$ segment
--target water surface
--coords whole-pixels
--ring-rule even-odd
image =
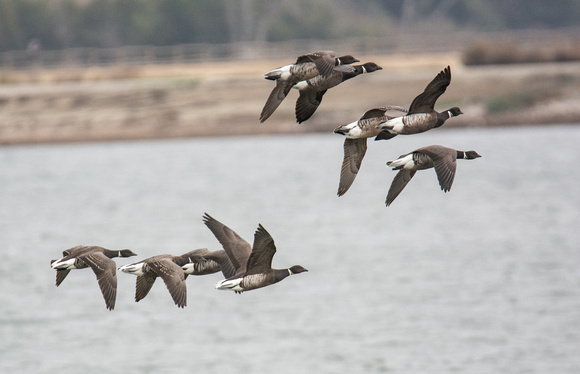
[[[173,373],[177,372],[376,373],[580,373],[580,192],[580,126],[546,127],[493,129],[442,129],[370,144],[358,178],[345,196],[336,197],[344,138],[334,134],[248,137],[8,147],[0,148],[0,233],[2,260],[0,264],[0,373]],[[112,313],[105,308],[94,274],[89,270],[73,271],[58,289],[49,261],[76,244],[94,244],[113,249],[130,248],[140,256],[116,260],[118,265],[162,253],[180,254],[199,247],[220,248],[217,241],[201,221],[206,211],[250,241],[259,222],[274,236],[278,251],[274,259],[275,268],[301,264],[310,270],[273,286],[239,295],[212,288],[220,274],[188,278],[188,307],[177,309],[159,279],[145,300],[133,302],[135,276],[118,274],[117,305]],[[386,168],[386,161],[430,143],[466,150],[475,149],[484,157],[471,161],[460,160],[453,188],[448,194],[441,193],[433,170],[420,171],[388,209],[383,203],[394,173]]]

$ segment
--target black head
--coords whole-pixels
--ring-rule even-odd
[[[454,108],[450,108],[448,111],[450,115],[450,117],[458,116],[464,113],[457,107],[453,107]]]
[[[304,272],[305,272],[309,271],[303,267],[299,265],[295,265],[290,268],[289,269],[292,274],[296,274]]]
[[[336,59],[336,64],[339,65],[351,64],[354,63],[359,62],[359,60],[355,58],[351,55],[343,55],[345,56],[341,56]]]
[[[474,159],[476,158],[483,157],[476,152],[476,151],[471,150],[469,151],[465,151],[465,159]]]
[[[382,70],[382,68],[373,62],[369,62],[362,65],[363,69],[363,72],[369,73],[372,72],[379,70]]]
[[[128,249],[124,249],[119,251],[119,257],[127,257],[136,256],[137,254]]]

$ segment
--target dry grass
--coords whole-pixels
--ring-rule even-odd
[[[458,105],[466,114],[449,122],[446,126],[454,126],[560,122],[580,122],[580,109],[577,103],[580,98],[580,64],[550,64],[473,67],[462,66],[460,54],[416,56],[363,56],[360,61],[373,61],[384,67],[382,71],[353,79],[329,91],[315,115],[300,126],[294,121],[294,103],[298,93],[293,91],[268,121],[262,124],[258,122],[259,114],[273,84],[263,78],[263,73],[289,61],[275,61],[153,66],[131,68],[121,67],[79,70],[69,69],[13,73],[12,79],[19,84],[0,85],[0,142],[4,144],[21,143],[153,138],[321,131],[331,131],[336,126],[356,120],[369,108],[390,104],[406,106],[444,66],[452,65],[453,80],[446,93],[437,103],[438,110]],[[515,105],[509,103],[493,114],[493,102],[521,96],[527,92],[535,93],[530,101],[521,100]],[[572,101],[576,104],[562,107],[561,103]]]
[[[562,42],[555,41],[552,45],[539,47],[523,47],[514,41],[499,41],[479,40],[474,43],[465,51],[463,60],[465,64],[470,65],[505,64],[538,63],[557,62],[580,61],[580,44],[577,40]]]

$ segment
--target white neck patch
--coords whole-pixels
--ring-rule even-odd
[[[365,67],[364,66],[363,64],[362,67],[363,73],[367,73],[367,71]]]
[[[289,269],[288,268],[289,275],[292,275],[293,274],[291,270]]]

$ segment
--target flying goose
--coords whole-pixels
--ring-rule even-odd
[[[192,251],[192,253],[203,258],[198,262],[191,260],[181,267],[186,275],[201,275],[212,274],[221,271],[226,278],[234,274],[234,270],[229,260],[225,250],[210,251],[205,248]],[[214,260],[211,258],[219,259],[219,261]]]
[[[343,82],[364,73],[371,73],[378,70],[382,70],[382,68],[373,62],[368,62],[362,65],[342,65],[335,67],[330,76],[325,78],[319,75],[313,78],[306,80],[297,83],[294,87],[300,91],[300,95],[296,102],[295,113],[297,122],[301,123],[309,119],[317,109],[320,104],[323,97],[327,90],[338,85]]]
[[[235,273],[229,277],[217,283],[215,288],[225,290],[232,290],[239,293],[271,285],[278,282],[291,275],[309,271],[300,265],[295,265],[287,269],[271,269],[272,260],[276,250],[273,239],[260,223],[254,235],[254,243],[253,247],[236,233],[228,227],[213,218],[209,214],[205,213],[204,217],[204,222],[220,242],[227,254],[230,261],[235,269]]]
[[[322,51],[320,52],[314,52],[299,56],[294,64],[286,65],[271,71],[265,74],[265,78],[276,81],[276,85],[271,92],[262,110],[260,117],[260,122],[266,121],[278,107],[288,94],[292,87],[297,83],[304,80],[313,78],[318,75],[326,78],[330,76],[335,66],[346,64],[351,64],[360,61],[350,55],[347,55],[335,58],[335,53],[332,51]]]
[[[345,136],[344,145],[344,156],[341,170],[339,186],[337,194],[341,196],[346,193],[354,181],[361,166],[367,147],[367,138],[376,136],[386,130],[377,129],[377,125],[393,117],[385,115],[388,110],[395,110],[406,113],[407,109],[396,106],[383,106],[385,107],[371,109],[366,112],[359,120],[336,128],[333,132]]]
[[[72,269],[82,269],[90,267],[95,274],[108,310],[113,310],[115,306],[117,286],[116,265],[112,258],[119,257],[128,257],[137,255],[128,249],[118,250],[111,250],[96,246],[91,246],[79,245],[63,251],[63,257],[57,260],[51,260],[51,267],[57,271],[56,278],[56,284],[57,288],[61,284]]]
[[[137,302],[146,297],[158,276],[162,278],[174,302],[178,307],[183,308],[186,306],[187,292],[185,280],[187,276],[181,267],[190,262],[198,262],[203,259],[192,251],[179,256],[167,254],[157,255],[146,259],[139,262],[122,266],[119,270],[137,276],[136,284],[135,301]]]
[[[445,91],[451,80],[451,71],[449,66],[437,75],[426,87],[424,91],[413,100],[406,115],[390,119],[379,125],[377,127],[386,131],[378,135],[375,140],[389,139],[399,134],[404,134],[404,135],[421,133],[440,126],[449,118],[462,114],[461,110],[457,107],[453,107],[443,112],[438,112],[434,110],[434,106],[437,100]]]
[[[417,170],[421,170],[434,168],[441,188],[445,193],[450,190],[454,179],[456,168],[456,159],[473,159],[481,157],[476,151],[460,151],[439,145],[432,145],[420,148],[410,153],[402,155],[396,160],[387,162],[387,165],[393,168],[393,170],[399,170],[392,183],[388,192],[385,205],[389,206],[413,177]]]

